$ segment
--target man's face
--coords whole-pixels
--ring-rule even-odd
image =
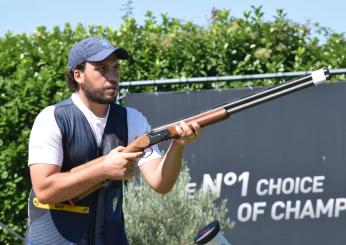
[[[85,68],[81,75],[80,86],[79,92],[84,93],[85,95],[90,101],[101,104],[109,104],[113,102],[116,98],[118,93],[119,87],[119,78],[120,80],[119,71],[119,66],[117,58],[115,54],[112,54],[104,60],[99,62],[86,62]]]

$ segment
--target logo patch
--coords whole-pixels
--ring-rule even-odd
[[[110,48],[111,47],[111,43],[105,40],[101,40],[101,45],[105,48]]]

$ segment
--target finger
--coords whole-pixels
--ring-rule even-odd
[[[181,122],[180,126],[182,130],[182,135],[180,136],[190,136],[194,134],[194,132],[193,128],[185,123],[186,122]]]
[[[142,156],[143,156],[144,153],[142,152],[128,152],[130,153],[121,152],[120,155],[121,153],[121,157],[131,160],[134,160]]]
[[[201,135],[202,131],[202,130],[201,126],[196,122],[194,120],[191,124],[193,130],[195,135],[197,136]]]
[[[183,132],[182,126],[180,124],[176,126],[175,129],[178,135],[181,136]]]

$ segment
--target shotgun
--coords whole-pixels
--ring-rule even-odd
[[[326,67],[318,70],[313,71],[309,74],[280,84],[262,91],[255,93],[249,95],[234,101],[214,107],[210,109],[172,123],[159,127],[155,128],[147,134],[142,135],[137,138],[126,147],[122,152],[134,152],[143,151],[151,146],[164,141],[178,137],[175,127],[182,121],[188,124],[195,120],[201,127],[204,127],[221,121],[227,119],[230,115],[257,105],[274,99],[309,87],[317,85],[324,82],[330,77],[329,71]],[[83,198],[102,187],[103,183],[98,184],[87,190],[78,197],[72,200],[74,202]],[[72,171],[89,166],[84,164],[73,169]],[[104,156],[93,160],[91,164],[103,159]]]

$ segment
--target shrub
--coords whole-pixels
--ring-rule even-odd
[[[145,244],[170,245],[193,244],[193,240],[199,230],[206,225],[215,219],[220,221],[221,230],[231,229],[233,224],[227,217],[227,201],[223,200],[219,206],[215,205],[216,198],[215,194],[209,193],[203,193],[200,189],[192,196],[185,191],[186,186],[190,180],[189,169],[185,166],[182,171],[173,190],[166,195],[162,195],[155,192],[145,183],[142,177],[132,181],[128,182],[125,193],[125,202],[124,207],[126,228],[130,242],[130,244],[136,244],[140,245]]]

